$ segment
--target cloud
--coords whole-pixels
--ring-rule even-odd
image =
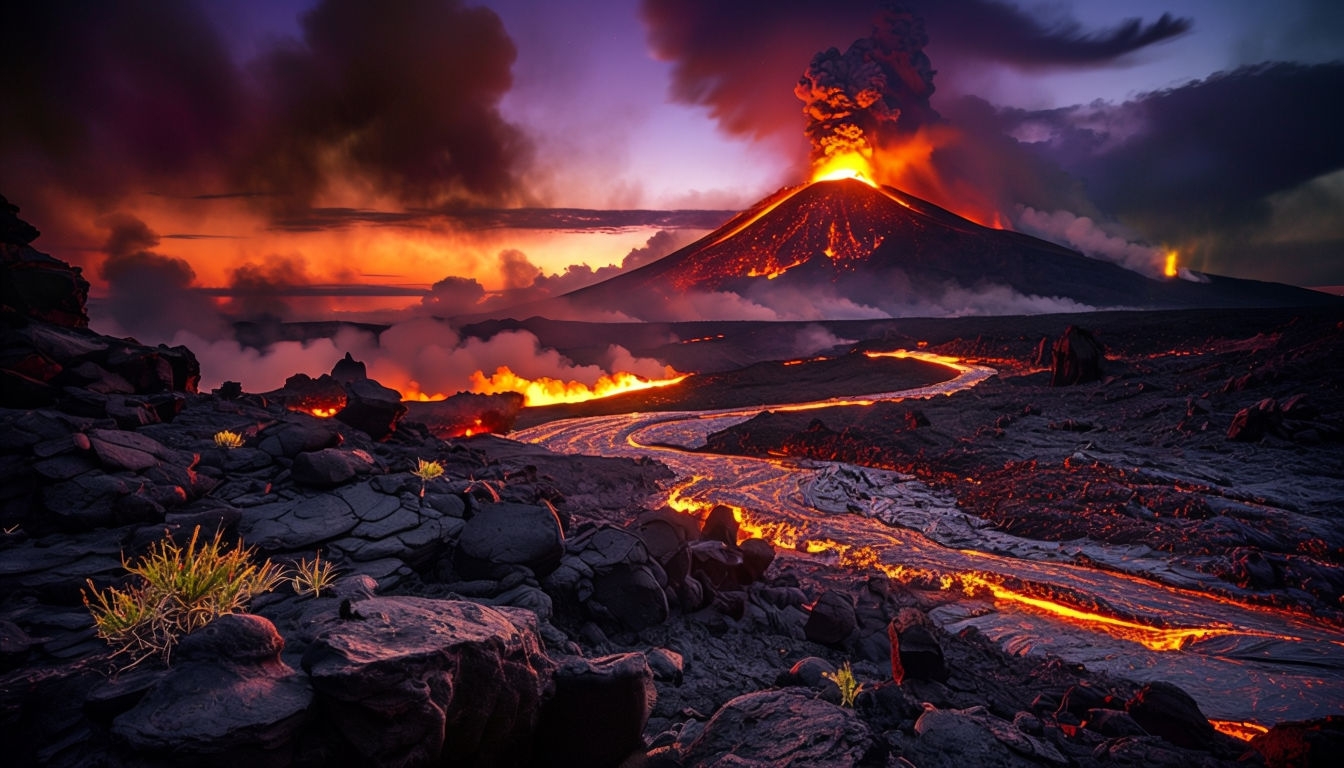
[[[108,318],[115,323],[115,330],[131,334],[148,343],[160,343],[181,329],[206,335],[221,330],[222,321],[215,309],[194,292],[195,272],[186,261],[151,251],[159,242],[159,236],[136,217],[121,212],[102,217],[99,223],[109,231],[103,250],[107,257],[99,271],[109,287],[105,307]]]
[[[220,34],[197,4],[158,0],[115,5],[54,0],[6,10],[6,28],[15,32],[0,50],[0,97],[9,109],[0,133],[0,159],[9,183],[23,188],[55,190],[66,197],[103,203],[140,191],[188,196],[202,193],[235,195],[264,210],[295,212],[323,199],[340,199],[351,192],[410,205],[527,202],[521,176],[530,165],[529,141],[498,112],[499,101],[510,87],[515,48],[494,12],[453,0],[408,0],[386,5],[347,0],[322,0],[300,18],[301,39],[273,41],[253,62],[235,64]]]
[[[671,97],[681,102],[706,107],[722,129],[730,134],[776,141],[801,153],[807,146],[802,137],[803,117],[787,89],[761,87],[761,83],[793,83],[816,52],[849,43],[869,29],[875,8],[871,0],[740,0],[730,3],[707,0],[644,0],[640,8],[654,55],[672,63]],[[996,64],[1035,69],[1053,69],[1104,66],[1155,43],[1181,35],[1191,29],[1190,21],[1165,15],[1150,23],[1131,18],[1108,29],[1091,29],[1064,13],[1045,19],[1012,5],[991,0],[967,0],[955,3],[921,0],[904,4],[925,20],[931,58],[945,76],[961,67],[970,68]]]
[[[1022,207],[1016,220],[1019,230],[1056,242],[1069,245],[1091,257],[1114,262],[1134,271],[1156,278],[1163,275],[1165,253],[1160,249],[1110,234],[1092,219],[1061,210],[1047,212],[1028,207]]]

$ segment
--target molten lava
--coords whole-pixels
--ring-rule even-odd
[[[529,407],[564,403],[577,403],[632,392],[673,385],[683,380],[689,374],[680,374],[668,366],[665,379],[649,379],[624,371],[603,375],[591,386],[575,380],[568,381],[547,377],[529,379],[516,374],[507,366],[501,366],[489,377],[479,370],[473,373],[471,379],[473,392],[484,394],[493,394],[505,392],[517,392],[523,395],[525,406]]]
[[[1173,250],[1168,250],[1165,256],[1163,273],[1165,277],[1172,278],[1177,277],[1179,273],[1177,261],[1178,257],[1177,251]]]
[[[855,179],[862,182],[875,189],[880,187],[873,179],[875,175],[870,159],[856,151],[836,154],[827,157],[817,163],[811,178],[811,182],[832,181],[846,179]]]

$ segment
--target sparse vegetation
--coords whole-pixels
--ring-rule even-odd
[[[334,565],[329,561],[322,561],[318,552],[310,562],[307,558],[302,559],[295,567],[290,579],[291,586],[297,594],[318,597],[324,591],[329,591],[334,584],[337,574]]]
[[[422,481],[420,492],[420,496],[423,497],[426,483],[443,475],[445,470],[442,464],[436,461],[427,461],[423,459],[417,459],[417,467],[412,473]]]
[[[244,442],[240,434],[227,430],[223,430],[214,434],[213,438],[216,446],[231,449],[235,449],[243,446]]]
[[[243,611],[254,596],[274,589],[285,578],[282,568],[269,562],[254,563],[251,548],[227,548],[219,531],[212,539],[201,541],[198,525],[186,546],[180,546],[169,537],[157,542],[138,562],[122,564],[132,576],[131,584],[99,592],[89,580],[89,591],[83,593],[84,603],[93,616],[96,633],[113,647],[115,655],[130,656],[129,668],[156,654],[168,663],[173,648],[181,637],[222,615]]]
[[[822,672],[823,676],[835,683],[841,697],[841,706],[853,708],[857,695],[863,690],[863,684],[858,682],[853,673],[850,662],[846,661],[835,673]]]

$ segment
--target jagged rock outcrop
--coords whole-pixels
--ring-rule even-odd
[[[1052,367],[1050,384],[1055,387],[1076,385],[1100,380],[1102,376],[1102,366],[1105,356],[1105,348],[1090,331],[1070,324],[1054,344],[1052,352]]]
[[[345,619],[332,620],[302,658],[328,726],[327,739],[345,746],[332,753],[351,755],[366,764],[409,765],[454,763],[487,766],[525,765],[534,753],[534,736],[544,701],[551,693],[552,661],[545,655],[532,612],[504,607],[490,608],[470,603],[405,597],[351,601]]]

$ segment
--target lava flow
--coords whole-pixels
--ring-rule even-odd
[[[563,452],[606,456],[657,457],[680,477],[671,490],[650,500],[698,516],[719,504],[732,509],[743,537],[761,537],[792,556],[821,558],[835,567],[878,570],[913,585],[962,595],[929,614],[951,632],[973,627],[1014,653],[1048,654],[1136,680],[1169,680],[1193,694],[1208,715],[1255,729],[1255,722],[1313,718],[1332,713],[1344,697],[1344,649],[1335,630],[1308,617],[1163,584],[1149,573],[1124,573],[1070,561],[1053,544],[1022,539],[991,529],[957,509],[954,501],[910,477],[837,463],[694,453],[708,434],[755,416],[755,409],[702,412],[627,414],[556,421],[516,433],[515,437]],[[787,404],[792,408],[824,407],[956,393],[994,374],[990,369],[947,360],[957,377],[925,388],[813,403]],[[818,491],[828,474],[858,477],[850,486],[835,482]]]

